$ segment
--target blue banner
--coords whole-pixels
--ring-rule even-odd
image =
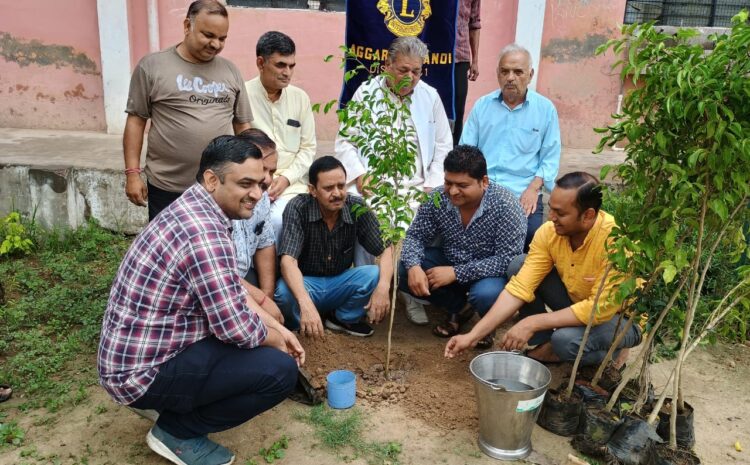
[[[441,98],[449,119],[454,119],[453,71],[454,67],[453,58],[456,34],[457,0],[347,0],[346,15],[346,47],[369,69],[373,69],[373,63],[384,64],[389,46],[397,36],[417,36],[428,46],[430,53],[425,63],[422,80],[436,88]],[[349,101],[360,84],[367,79],[367,73],[360,73],[343,85],[340,103],[343,106]],[[349,71],[358,65],[352,60],[348,60],[345,70]]]

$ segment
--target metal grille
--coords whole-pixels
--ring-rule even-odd
[[[231,6],[266,8],[307,9],[325,11],[345,11],[346,4],[346,0],[228,0],[226,5]]]
[[[743,8],[750,9],[750,0],[627,0],[624,20],[626,24],[656,20],[656,24],[681,27],[731,27],[730,19]]]

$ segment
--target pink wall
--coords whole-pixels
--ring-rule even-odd
[[[556,106],[559,114],[563,146],[588,148],[596,146],[600,138],[591,128],[608,124],[611,120],[610,115],[616,111],[617,98],[621,91],[619,75],[612,70],[611,65],[617,60],[611,52],[604,56],[594,57],[594,51],[598,45],[617,35],[624,16],[625,0],[547,0],[542,47],[537,90],[552,99]]]
[[[0,62],[0,127],[96,130],[101,132],[105,127],[96,0],[68,0],[64,1],[36,0],[0,0]]]
[[[496,72],[498,54],[501,48],[514,41],[516,30],[517,2],[522,0],[482,0],[481,16],[482,26],[480,33],[479,68],[479,77],[477,81],[469,83],[469,91],[466,105],[465,118],[468,118],[471,109],[476,99],[498,88]]]
[[[345,18],[343,13],[337,13],[296,10],[253,8],[230,8],[230,29],[226,47],[221,55],[237,64],[247,81],[257,75],[255,63],[255,45],[260,35],[269,30],[279,30],[291,36],[297,45],[297,65],[293,83],[307,91],[312,102],[326,102],[339,96],[341,86],[342,74],[337,62],[324,63],[322,58],[330,54],[338,55],[338,46],[344,43]],[[496,64],[496,54],[502,46],[512,41],[515,33],[516,0],[483,0],[482,5],[482,17],[483,25],[480,44],[480,76],[477,82],[471,83],[467,105],[467,114],[476,98],[494,89],[497,85],[494,71]],[[182,24],[189,1],[184,0],[163,0],[159,2],[160,46],[164,48],[182,41]],[[132,54],[134,63],[148,52],[147,27],[145,11],[147,0],[130,0]],[[319,140],[332,140],[335,136],[338,126],[335,114],[323,115],[316,115],[317,133]]]
[[[61,129],[104,130],[105,126],[96,0],[0,0],[0,56],[0,126]],[[538,90],[552,99],[558,107],[564,146],[593,147],[599,139],[590,128],[606,124],[615,110],[620,87],[619,77],[610,70],[614,56],[594,57],[592,51],[609,37],[616,35],[624,13],[625,0],[547,0],[541,62],[537,67]],[[254,47],[258,37],[265,31],[276,29],[291,35],[297,44],[297,70],[294,83],[308,92],[313,102],[325,102],[339,96],[342,75],[337,63],[323,63],[323,56],[338,53],[338,46],[344,42],[344,14],[299,10],[230,8],[230,38],[223,55],[237,64],[247,80],[256,75]],[[467,116],[475,100],[496,88],[496,62],[499,49],[514,40],[518,0],[483,0],[479,80],[469,85]],[[182,23],[189,0],[159,0],[160,47],[165,48],[182,40]],[[146,0],[127,0],[132,66],[149,51]],[[319,140],[333,140],[337,129],[335,114],[316,116]]]

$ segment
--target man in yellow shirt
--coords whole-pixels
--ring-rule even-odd
[[[537,346],[526,355],[542,362],[574,361],[579,349],[585,327],[594,308],[595,296],[607,270],[608,259],[605,245],[615,222],[613,217],[600,209],[602,198],[600,185],[596,178],[584,172],[572,172],[558,179],[549,199],[549,219],[536,233],[531,243],[529,253],[515,258],[508,267],[507,275],[512,278],[489,311],[469,333],[453,337],[445,347],[445,356],[451,358],[476,343],[519,311],[521,319],[503,336],[502,348],[506,350],[522,350],[527,344]],[[604,359],[618,327],[616,315],[620,307],[612,299],[619,281],[610,272],[598,301],[594,323],[584,350],[582,365],[597,365]],[[633,325],[620,344],[618,350],[633,347],[640,343],[641,335],[638,325]],[[546,312],[545,305],[551,308],[553,312]]]
[[[280,235],[282,228],[282,214],[287,202],[299,194],[308,192],[308,183],[307,174],[316,153],[315,123],[309,98],[305,91],[290,84],[296,64],[295,58],[296,48],[292,39],[285,34],[277,31],[270,31],[263,34],[259,39],[256,46],[256,63],[260,74],[245,84],[254,118],[251,126],[260,129],[275,142],[278,155],[277,169],[272,182],[267,191],[271,202],[271,222],[274,229],[276,244],[280,244]]]

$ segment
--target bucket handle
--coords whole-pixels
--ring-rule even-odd
[[[488,383],[488,386],[493,390],[499,392],[507,392],[507,388],[504,386],[498,384]],[[514,350],[508,351],[498,351],[496,352],[516,355],[523,355],[523,352],[519,350],[515,349]]]

